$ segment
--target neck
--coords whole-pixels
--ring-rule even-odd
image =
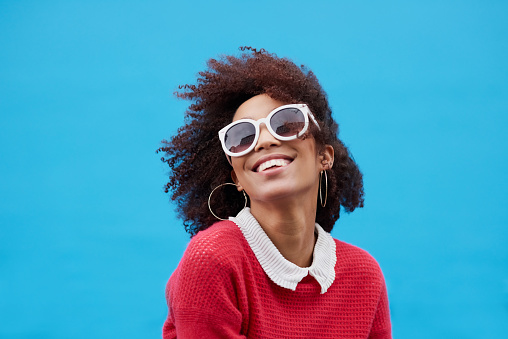
[[[276,203],[262,204],[251,200],[251,212],[263,229],[282,255],[289,261],[301,267],[309,267],[312,263],[314,246],[316,241],[315,228],[316,206],[308,206],[302,205],[301,200],[294,199],[291,203],[286,201],[280,206]]]

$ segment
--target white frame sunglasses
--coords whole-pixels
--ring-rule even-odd
[[[218,132],[222,147],[226,155],[233,157],[239,157],[249,153],[254,149],[258,141],[260,134],[260,127],[261,123],[264,123],[271,135],[279,140],[286,141],[293,140],[301,137],[307,131],[309,123],[309,116],[316,126],[320,129],[316,119],[306,104],[288,104],[276,108],[269,113],[266,118],[262,118],[257,120],[249,119],[241,119],[233,122],[224,127]],[[288,136],[281,136],[274,131],[270,123],[272,117],[281,111],[288,108],[295,108],[302,112],[304,119],[304,126],[301,131],[294,135]],[[250,146],[241,152],[232,152],[227,149],[226,144],[226,135],[229,129],[241,123],[249,123],[255,126],[255,136]]]

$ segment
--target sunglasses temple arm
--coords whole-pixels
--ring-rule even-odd
[[[227,154],[225,152],[225,155],[230,165],[232,166],[231,157]]]
[[[311,119],[315,124],[318,128],[318,130],[321,130],[319,125],[317,121],[311,111],[309,109],[309,115]]]

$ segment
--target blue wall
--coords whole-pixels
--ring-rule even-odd
[[[265,49],[307,65],[316,73],[327,93],[346,144],[350,147],[365,176],[366,207],[340,219],[332,235],[366,249],[376,257],[384,271],[389,290],[394,335],[398,338],[500,338],[508,332],[508,168],[506,132],[508,125],[508,3],[501,1],[318,1],[314,5],[307,1],[158,1],[0,1],[0,338],[159,338],[166,313],[164,286],[189,241],[163,189],[166,171],[154,150],[181,125],[186,104],[171,96],[179,84],[192,83],[208,58],[224,53],[238,53],[237,46],[250,45]]]

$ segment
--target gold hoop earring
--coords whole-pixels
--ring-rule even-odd
[[[324,170],[320,172],[319,189],[319,194],[321,206],[324,207],[326,206],[327,198],[328,183],[327,182],[327,174],[325,170]],[[322,190],[322,180],[323,174],[324,172],[325,180],[325,185],[326,187],[325,192],[325,196],[324,201],[323,203]]]
[[[211,197],[214,192],[214,191],[223,186],[228,185],[239,186],[233,183],[223,183],[214,188],[211,192],[208,199],[208,206],[210,211],[213,216],[219,220],[227,220],[229,219],[224,219],[219,217],[212,211],[210,201],[211,201]],[[244,209],[247,205],[247,196],[244,190],[242,190],[245,200]]]

